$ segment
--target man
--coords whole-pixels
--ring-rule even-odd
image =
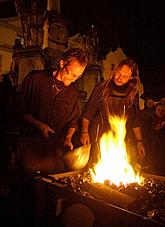
[[[32,138],[31,142],[31,148],[28,149],[35,155],[31,157],[37,156],[33,163],[32,162],[29,157],[23,158],[28,162],[24,164],[30,171],[44,170],[42,171],[63,171],[63,167],[61,149],[67,145],[71,151],[73,148],[72,137],[77,127],[77,121],[80,115],[80,110],[78,94],[70,84],[81,77],[87,64],[87,57],[84,51],[78,48],[71,48],[64,53],[59,62],[59,68],[51,73],[47,71],[38,70],[30,72],[24,79],[17,91],[21,108],[21,122],[20,127],[21,135],[27,138],[28,137]],[[29,143],[27,141],[25,147],[27,149]],[[37,141],[34,144],[32,141]],[[20,163],[22,165],[21,160]]]
[[[128,58],[118,63],[114,69],[110,78],[112,78],[96,86],[91,95],[89,99],[85,110],[82,117],[82,132],[80,140],[81,140],[82,144],[86,144],[90,142],[94,142],[102,136],[104,132],[110,131],[109,115],[114,116],[127,116],[127,121],[126,126],[127,132],[126,139],[129,145],[133,148],[135,143],[137,146],[138,154],[138,158],[143,159],[145,155],[145,151],[142,142],[141,132],[140,125],[137,125],[138,121],[134,121],[138,110],[138,92],[137,88],[138,72],[138,66],[133,60]]]

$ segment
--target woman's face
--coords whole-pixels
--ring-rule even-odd
[[[130,80],[132,76],[132,72],[130,67],[126,65],[124,65],[119,69],[117,70],[114,76],[114,79],[113,79],[116,85],[121,86],[125,84]]]

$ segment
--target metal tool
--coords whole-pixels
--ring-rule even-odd
[[[79,170],[85,168],[85,167],[87,164],[89,160],[91,144],[87,144],[89,145],[85,145],[77,148],[73,150],[68,151],[64,153],[64,162],[67,168],[69,168],[69,170]]]

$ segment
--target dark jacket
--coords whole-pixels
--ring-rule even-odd
[[[54,129],[56,133],[60,136],[70,127],[77,128],[77,121],[80,115],[80,105],[77,91],[74,90],[71,86],[67,87],[63,87],[60,92],[56,94],[54,91],[54,77],[46,71],[38,70],[31,72],[27,75],[18,89],[17,94],[18,95],[21,108],[20,109],[20,116],[22,119],[25,114],[30,114],[34,116],[38,120],[49,125],[50,127]],[[24,122],[21,126],[21,133],[28,136],[37,135],[38,133],[36,129],[30,125]]]
[[[90,126],[91,138],[95,139],[97,126],[99,123],[99,132],[100,130],[99,136],[102,136],[102,134],[110,129],[109,120],[108,122],[109,115],[118,116],[124,116],[124,114],[127,118],[127,135],[132,133],[132,128],[138,126],[135,120],[136,114],[139,108],[138,101],[138,94],[136,89],[134,93],[134,84],[135,86],[137,81],[133,79],[126,84],[122,86],[118,86],[112,81],[114,80],[104,82],[95,87],[90,97],[83,115],[83,117],[87,119],[91,122]],[[132,96],[130,95],[133,94]]]
[[[26,174],[30,174],[35,173],[39,171],[44,173],[59,172],[64,171],[64,167],[62,147],[62,141],[68,128],[77,128],[77,121],[79,117],[80,113],[79,99],[77,92],[70,86],[65,88],[63,84],[62,85],[61,89],[55,89],[54,83],[63,83],[58,80],[47,71],[38,70],[31,72],[27,75],[18,89],[17,94],[19,106],[20,132],[20,136],[17,140],[17,165],[21,168],[21,172],[25,172]],[[49,125],[56,133],[51,135],[48,139],[41,137],[39,131],[29,123],[24,121],[23,115],[30,114],[38,120]]]

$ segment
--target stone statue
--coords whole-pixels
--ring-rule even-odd
[[[88,30],[83,37],[84,46],[86,51],[89,55],[90,57],[89,62],[90,60],[90,64],[95,64],[97,62],[98,58],[99,51],[98,40],[98,36],[96,27],[93,24]]]
[[[37,0],[31,0],[31,3],[30,8],[26,8],[21,0],[16,0],[15,3],[15,7],[17,12],[19,16],[21,21],[23,34],[25,41],[25,47],[35,46],[42,47],[43,41],[43,18],[42,14],[43,14],[42,10],[38,6],[40,2]]]
[[[44,32],[44,38],[43,47],[45,48],[49,45],[49,41],[58,45],[63,46],[64,46],[64,48],[68,41],[68,33],[64,20],[63,20],[58,12],[58,11],[53,10],[55,11],[51,11],[47,12],[47,13],[44,19],[44,24],[43,28]]]

